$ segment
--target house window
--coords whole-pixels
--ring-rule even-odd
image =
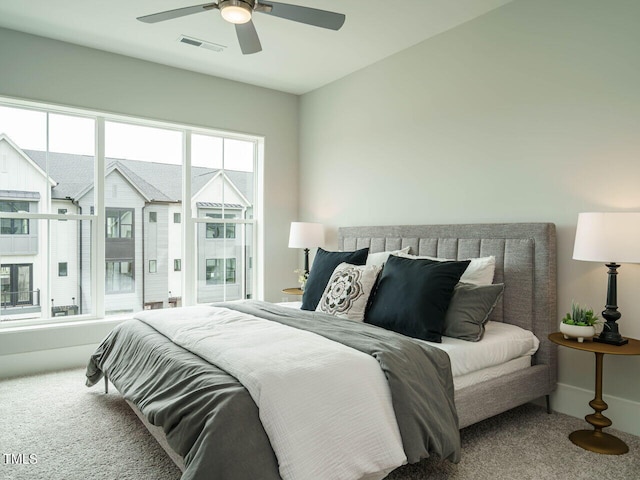
[[[0,266],[0,298],[2,307],[24,305],[34,305],[35,298],[35,304],[39,304],[39,293],[33,291],[33,268],[32,264],[6,264]]]
[[[152,223],[157,223],[157,212],[149,212],[149,222]]]
[[[59,208],[57,212],[59,214],[67,214],[67,211],[69,211],[65,208]]]
[[[157,273],[157,260],[149,260],[149,273]]]
[[[134,280],[133,261],[106,261],[106,282],[105,287],[106,293],[128,293],[134,291]]]
[[[173,222],[177,224],[181,223],[181,213],[177,212],[173,214]]]
[[[106,238],[112,239],[119,238],[133,238],[133,209],[107,209],[106,216]]]
[[[236,283],[236,258],[229,258],[225,259],[206,259],[206,281],[207,285],[219,285],[232,283]]]
[[[181,271],[181,259],[174,259],[174,271]]]
[[[206,223],[206,238],[223,238],[232,239],[236,238],[236,224],[211,223]],[[215,214],[206,214],[207,217],[214,218],[223,218],[221,214]],[[232,214],[225,214],[224,217],[226,219],[231,219],[236,218],[236,215]]]
[[[66,277],[68,275],[67,270],[68,270],[68,266],[67,262],[59,262],[58,265],[58,276],[62,277]]]
[[[0,221],[0,234],[7,235],[29,235],[29,221],[26,219],[2,218]],[[0,212],[29,212],[29,202],[23,201],[14,201],[0,200]]]

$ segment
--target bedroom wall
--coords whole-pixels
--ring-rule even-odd
[[[569,308],[573,299],[599,310],[604,307],[607,281],[605,265],[571,260],[578,212],[640,210],[640,58],[636,52],[640,41],[640,2],[619,0],[604,2],[597,0],[520,0],[509,4],[300,98],[300,183],[301,219],[326,223],[334,240],[337,226],[391,224],[503,222],[554,222],[558,232],[558,320]],[[640,357],[619,357],[605,356],[604,392],[615,427],[640,435],[640,384],[637,380]],[[553,399],[554,409],[580,417],[592,412],[586,403],[594,397],[594,355],[560,348],[559,387]],[[625,335],[640,339],[640,265],[622,265],[618,280],[618,303],[623,316],[618,324]]]
[[[265,299],[279,301],[282,297],[281,289],[295,282],[293,271],[298,264],[297,251],[286,248],[290,222],[297,219],[298,96],[203,75],[5,29],[0,30],[0,96],[32,100],[241,132],[265,136],[265,156],[263,204],[265,214],[263,231],[265,250],[270,253],[264,257]],[[0,331],[0,377],[86,364],[89,354],[114,324],[106,322],[56,328],[33,328],[18,332]]]

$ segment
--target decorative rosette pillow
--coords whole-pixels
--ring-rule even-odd
[[[316,311],[327,313],[342,318],[359,321],[363,321],[368,301],[382,267],[377,265],[355,265],[347,263],[341,263],[335,269],[316,308]]]

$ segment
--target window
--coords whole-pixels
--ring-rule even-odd
[[[125,210],[117,209],[107,209],[106,215],[107,219],[106,226],[106,236],[109,239],[124,238],[133,238],[133,210],[129,209]]]
[[[106,261],[106,281],[105,288],[107,293],[125,293],[134,291],[133,261]]]
[[[261,138],[172,123],[50,105],[0,97],[0,168],[3,176],[0,192],[0,254],[3,265],[0,274],[4,303],[20,303],[20,308],[0,308],[0,327],[45,323],[54,315],[50,306],[77,305],[79,320],[141,310],[149,303],[165,305],[168,290],[185,305],[249,298],[256,287],[255,270],[249,260],[255,253],[258,236],[253,212],[262,210],[255,204],[261,176],[256,168],[263,151]],[[183,204],[182,193],[188,188],[193,197]],[[221,259],[208,266],[208,280],[206,259]],[[183,144],[190,139],[192,148],[184,150]],[[93,184],[100,177],[102,189]],[[34,303],[25,308],[21,303],[30,301]]]
[[[29,221],[26,219],[2,218],[0,221],[0,234],[7,235],[29,235]],[[13,213],[18,212],[29,212],[29,202],[23,201],[16,201],[0,200],[0,212],[9,212]]]
[[[6,264],[0,266],[0,285],[1,291],[0,295],[1,301],[1,307],[4,309],[11,307],[29,305],[39,305],[39,292],[33,290],[33,264]]]
[[[232,239],[236,238],[236,233],[235,224],[211,223],[206,223],[206,238],[223,238]],[[223,218],[222,214],[213,213],[215,214],[206,214],[207,217],[214,218]],[[232,214],[225,214],[224,217],[226,219],[231,219],[236,218],[236,215]]]
[[[221,285],[225,283],[236,283],[236,259],[232,258],[226,259],[206,259],[206,281],[207,285]]]

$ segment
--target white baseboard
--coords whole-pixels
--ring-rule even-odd
[[[94,344],[61,348],[4,355],[0,356],[0,379],[36,374],[53,371],[73,368],[86,367],[89,358],[96,348]]]
[[[551,406],[552,410],[579,418],[584,418],[585,415],[594,413],[593,409],[589,406],[589,402],[593,399],[595,395],[593,390],[588,390],[565,384],[558,383],[556,391],[551,396]],[[603,394],[603,399],[607,404],[609,408],[602,413],[613,422],[611,428],[635,435],[640,437],[640,403],[622,398]]]

